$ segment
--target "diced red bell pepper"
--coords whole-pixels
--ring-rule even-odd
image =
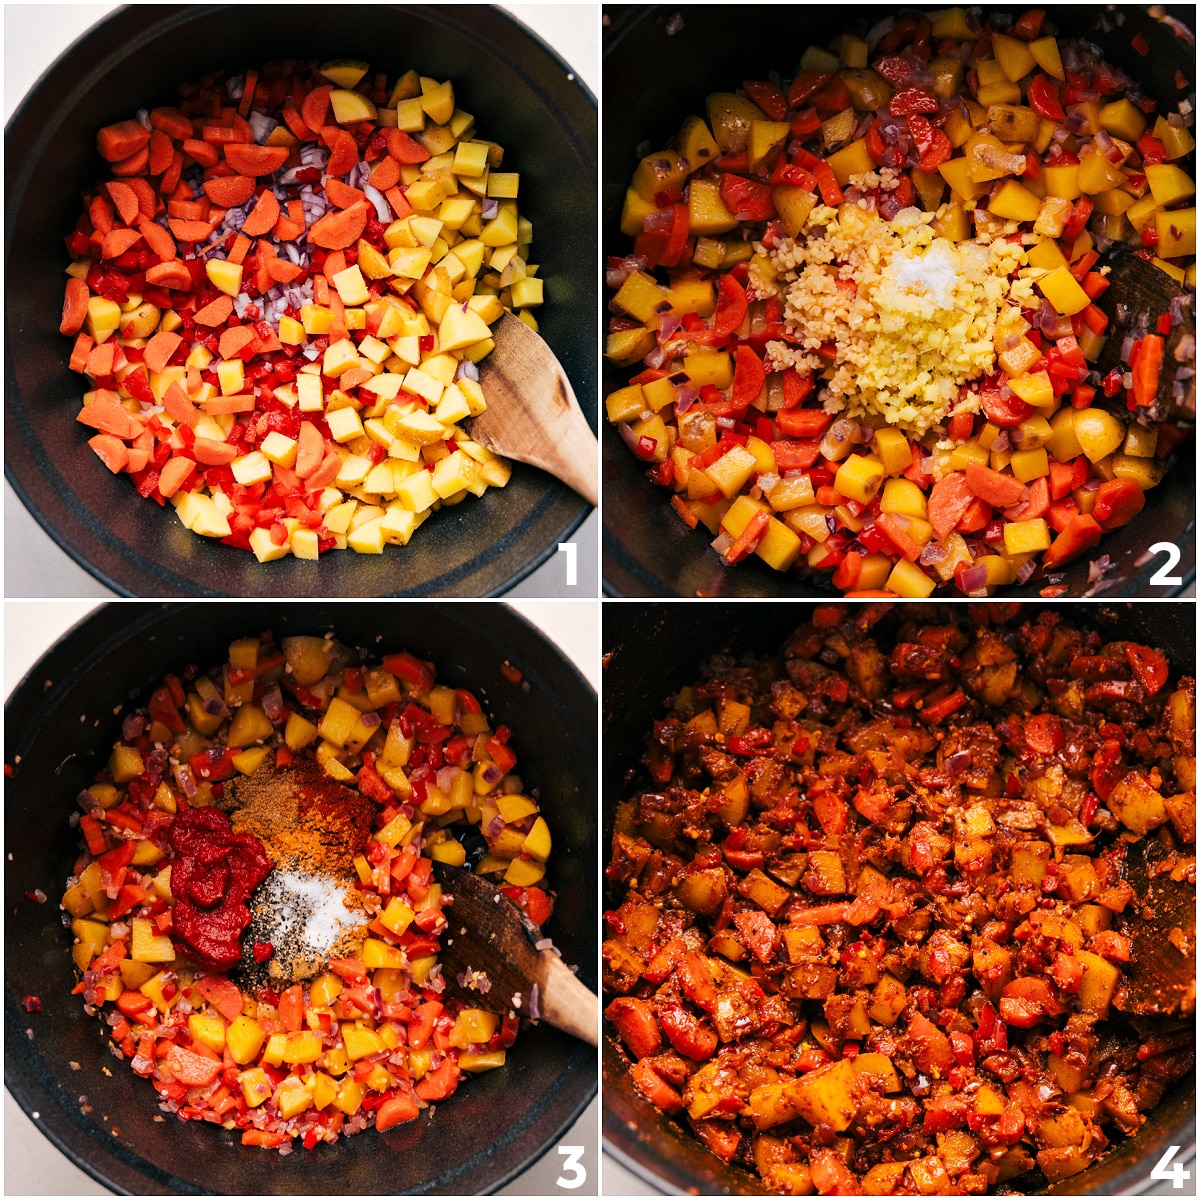
[[[896,90],[889,103],[889,112],[894,117],[906,117],[914,114],[937,113],[940,109],[940,103],[937,97],[924,89],[915,87],[907,87]]]
[[[678,266],[686,251],[690,228],[687,206],[677,203],[671,206],[672,220],[665,244],[658,256],[658,264],[665,267],[673,267]]]
[[[790,85],[787,99],[788,107],[793,109],[798,108],[802,105],[829,82],[831,77],[829,73],[807,70],[799,73]]]
[[[917,113],[908,116],[908,126],[919,156],[919,169],[928,174],[935,174],[939,167],[952,157],[953,147],[947,135],[941,130],[932,125],[927,118]]]
[[[413,685],[419,691],[427,691],[433,687],[434,675],[427,666],[410,653],[405,652],[385,656],[383,663],[384,669]]]
[[[1125,648],[1126,656],[1148,696],[1154,696],[1166,683],[1169,671],[1168,663],[1164,655],[1156,649],[1133,643],[1126,643]]]
[[[1059,84],[1046,75],[1039,73],[1034,76],[1028,87],[1027,99],[1030,106],[1040,118],[1057,122],[1065,121],[1066,115],[1060,100]]]
[[[743,87],[750,100],[754,103],[773,121],[781,121],[785,118],[788,107],[781,89],[773,83],[760,81],[744,81]]]
[[[1064,228],[1063,239],[1072,243],[1083,231],[1094,210],[1094,202],[1089,196],[1080,196],[1074,203],[1071,214]]]
[[[1097,491],[1092,516],[1104,530],[1108,531],[1126,524],[1141,511],[1145,504],[1145,497],[1141,488],[1131,480],[1119,478],[1102,483]]]
[[[775,218],[776,214],[770,186],[730,173],[723,173],[719,187],[721,199],[730,212],[740,220],[752,222],[767,221]]]
[[[817,441],[780,440],[770,443],[775,457],[777,469],[782,472],[791,471],[807,471],[812,467],[819,455],[819,446]]]

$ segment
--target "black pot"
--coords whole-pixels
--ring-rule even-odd
[[[776,653],[789,633],[809,619],[813,605],[800,602],[753,605],[717,602],[709,605],[653,604],[605,604],[603,628],[604,675],[602,796],[605,857],[607,861],[617,804],[636,790],[627,780],[639,767],[647,735],[669,695],[698,678],[700,666],[716,652]],[[691,1133],[650,1105],[633,1084],[623,1055],[606,1027],[602,1053],[604,1149],[646,1182],[668,1193],[719,1194],[761,1194],[761,1181],[741,1167],[723,1165]],[[1195,1157],[1195,1088],[1182,1081],[1173,1088],[1134,1138],[1124,1140],[1101,1162],[1045,1191],[1053,1195],[1132,1195],[1151,1187],[1150,1170],[1170,1147],[1181,1147],[1176,1156],[1181,1163]],[[1162,648],[1171,661],[1172,683],[1181,674],[1195,674],[1195,614],[1192,604],[1036,606],[1035,611],[1059,606],[1068,619],[1093,625],[1108,639],[1129,639]],[[618,902],[609,896],[606,908]]]
[[[675,136],[684,116],[704,113],[705,95],[715,90],[734,90],[746,79],[764,79],[773,70],[790,79],[805,45],[824,46],[846,29],[863,31],[896,9],[885,5],[738,6],[735,14],[720,5],[613,6],[604,48],[605,109],[602,240],[606,255],[626,255],[630,240],[619,232],[621,207],[637,157],[634,149],[644,141],[659,149]],[[632,596],[789,597],[838,594],[828,573],[778,573],[754,556],[730,569],[710,549],[711,536],[702,528],[689,530],[610,425],[603,434],[604,574],[606,594]],[[1116,566],[1097,593],[1106,596],[1177,596],[1195,577],[1195,443],[1190,441],[1161,485],[1147,493],[1146,509],[1131,523],[1104,538],[1097,553],[1063,567],[1069,596],[1089,594],[1088,559],[1104,552]],[[1177,68],[1194,88],[1195,48],[1140,8],[1124,8],[1125,23],[1106,35],[1096,21],[1108,9],[1089,5],[1048,9],[1048,19],[1062,31],[1099,43],[1111,63],[1124,69],[1171,109],[1183,98],[1174,81]],[[1146,555],[1147,548],[1160,542],[1176,543],[1182,554],[1174,585],[1152,585],[1149,580],[1167,558]],[[605,394],[625,385],[629,373],[606,364],[602,375]],[[1194,27],[1195,6],[1165,6],[1165,11]],[[1005,594],[1036,596],[1044,580],[1004,589]],[[1152,48],[1149,57],[1139,57],[1129,43],[1140,30]],[[675,13],[683,15],[682,29],[668,35],[666,22]]]
[[[189,533],[169,509],[140,501],[128,478],[109,475],[86,444],[88,431],[74,420],[86,384],[67,369],[71,341],[58,334],[66,256],[62,238],[75,227],[82,190],[105,169],[95,150],[96,130],[145,106],[175,102],[178,84],[220,67],[235,69],[284,58],[366,57],[393,76],[410,67],[453,81],[462,107],[478,117],[480,133],[505,145],[513,169],[523,173],[522,211],[534,223],[537,254],[549,287],[540,330],[566,369],[589,420],[595,423],[597,286],[594,274],[596,206],[596,115],[594,98],[559,57],[529,30],[497,9],[480,6],[411,7],[376,5],[308,6],[286,13],[271,5],[134,6],[117,10],[66,51],[27,96],[6,129],[5,471],[22,501],[58,545],[102,582],[122,595],[167,596],[215,595],[470,596],[500,594],[534,569],[582,522],[590,508],[575,493],[546,474],[516,464],[510,485],[434,515],[411,545],[371,557],[348,552],[322,556],[318,564],[288,558],[264,567],[251,555]]]
[[[548,874],[559,900],[547,931],[587,984],[595,990],[597,949],[596,702],[592,688],[554,645],[514,612],[501,605],[364,605],[255,603],[243,605],[109,605],[88,616],[51,648],[14,691],[6,707],[7,762],[16,766],[5,780],[5,836],[10,857],[5,875],[5,1083],[26,1112],[39,1112],[38,1127],[76,1164],[114,1191],[136,1194],[221,1192],[232,1194],[483,1194],[501,1186],[544,1153],[574,1121],[596,1091],[596,1051],[545,1025],[523,1031],[504,1068],[472,1078],[436,1115],[379,1135],[372,1131],[285,1157],[240,1145],[240,1135],[204,1123],[156,1122],[157,1100],[149,1084],[112,1058],[98,1018],[89,1018],[75,995],[70,932],[61,926],[58,899],[77,852],[77,835],[67,824],[76,796],[106,759],[121,722],[113,708],[142,697],[162,673],[225,658],[230,640],[269,628],[277,635],[333,631],[352,646],[408,648],[438,664],[443,681],[475,689],[494,718],[511,725],[524,776],[539,792],[557,843]],[[506,681],[500,669],[507,660],[522,672],[530,688]],[[21,1002],[29,992],[41,997],[42,1012],[27,1015]],[[42,906],[25,897],[39,887],[51,898]],[[92,1112],[80,1112],[79,1094],[86,1093]]]

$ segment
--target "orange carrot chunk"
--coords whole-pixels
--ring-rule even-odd
[[[260,194],[252,210],[243,223],[241,231],[249,237],[260,237],[271,232],[280,218],[280,206],[278,200],[270,189],[264,189]]]
[[[161,468],[159,482],[159,490],[163,497],[168,499],[181,489],[192,473],[195,468],[195,463],[190,459],[182,457],[173,457]]]
[[[148,283],[165,288],[186,291],[191,289],[192,281],[190,273],[183,263],[176,260],[161,263],[147,269],[146,278]]]
[[[132,155],[147,146],[150,139],[150,132],[136,120],[129,119],[118,122],[103,128],[97,133],[97,149],[107,161],[114,163],[126,160]]]
[[[233,169],[241,174],[253,176],[268,175],[280,169],[287,159],[289,152],[288,147],[279,147],[238,144],[231,143],[224,146],[225,159]]]
[[[201,414],[177,382],[173,382],[169,387],[163,397],[163,406],[166,411],[176,422],[194,427],[200,420]]]
[[[204,190],[213,204],[226,208],[235,207],[245,204],[254,193],[255,183],[251,176],[236,174],[235,175],[211,178],[204,183]]]
[[[143,353],[143,360],[148,369],[154,372],[161,372],[168,364],[170,359],[181,343],[182,339],[180,335],[174,332],[159,330],[148,342]]]
[[[230,296],[222,294],[201,309],[196,312],[194,319],[196,324],[214,328],[224,323],[233,312],[233,301]]]
[[[198,462],[208,466],[215,466],[226,465],[238,456],[238,449],[234,446],[224,442],[219,442],[214,439],[198,437],[193,446],[193,452]]]
[[[354,244],[366,228],[370,207],[366,202],[362,200],[341,211],[328,213],[312,226],[309,232],[309,240],[314,244],[326,249],[344,249]]]
[[[70,336],[79,332],[87,315],[90,291],[84,279],[69,277],[66,284],[62,317],[60,325],[60,333]]]
[[[137,194],[129,184],[121,181],[110,181],[105,184],[105,188],[120,218],[126,225],[133,226],[139,217],[140,206]]]
[[[127,464],[130,451],[120,439],[110,434],[98,434],[89,440],[88,444],[100,458],[107,468],[114,474],[121,472]]]

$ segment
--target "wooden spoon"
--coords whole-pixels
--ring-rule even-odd
[[[1108,336],[1094,366],[1102,378],[1115,367],[1125,370],[1120,358],[1123,341],[1132,327],[1118,325],[1115,306],[1119,303],[1127,306],[1134,319],[1142,312],[1149,312],[1151,319],[1150,332],[1155,332],[1154,325],[1158,316],[1169,311],[1172,299],[1193,295],[1189,290],[1125,245],[1115,244],[1103,259],[1110,266],[1109,287],[1095,303],[1109,318]],[[1187,381],[1181,401],[1175,398],[1173,389],[1177,371],[1183,366],[1195,368],[1195,360],[1183,364],[1175,359],[1175,351],[1181,339],[1188,334],[1195,340],[1195,310],[1184,307],[1184,321],[1167,335],[1156,403],[1146,411],[1155,420],[1194,422],[1196,415],[1196,383],[1194,375]],[[1123,392],[1118,402],[1123,416],[1129,416]],[[1097,403],[1104,402],[1103,391],[1098,389]]]
[[[583,414],[563,368],[543,339],[508,311],[490,329],[497,345],[480,366],[480,380],[487,402],[487,410],[470,422],[469,432],[475,440],[496,454],[543,469],[568,485],[592,505],[598,504],[598,444],[594,433]]]
[[[1183,879],[1172,879],[1175,865],[1185,865],[1192,847],[1177,849],[1168,835],[1160,830],[1128,845],[1123,874],[1137,896],[1126,912],[1123,925],[1132,942],[1131,960],[1123,969],[1128,985],[1127,994],[1117,993],[1116,1006],[1129,1013],[1190,1016],[1195,1010],[1196,962],[1195,886]]]
[[[516,1010],[521,1016],[530,1017],[533,992],[537,988],[537,1009],[540,1019],[594,1046],[598,1043],[599,999],[573,973],[553,950],[535,948],[545,935],[490,882],[466,870],[435,862],[434,873],[446,894],[455,898],[445,910],[449,926],[442,939],[441,959],[447,992],[476,1007],[501,1014]],[[483,973],[491,985],[486,992],[457,983],[459,974]]]

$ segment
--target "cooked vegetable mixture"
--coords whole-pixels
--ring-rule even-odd
[[[620,220],[633,252],[607,261],[612,297],[607,356],[637,374],[606,398],[608,417],[689,526],[705,525],[726,565],[755,554],[775,570],[814,567],[847,593],[926,597],[942,584],[976,597],[1042,572],[1048,587],[1063,590],[1051,573],[1136,516],[1186,432],[1165,418],[1164,397],[1180,399],[1194,375],[1195,337],[1182,335],[1170,351],[1177,382],[1160,385],[1167,341],[1195,299],[1195,221],[1191,100],[1169,114],[1089,45],[1054,37],[1037,9],[1016,19],[956,8],[881,22],[864,40],[847,32],[831,50],[810,46],[793,80],[745,81],[740,91],[708,95],[707,118],[688,116],[671,146],[640,158]],[[1118,302],[1114,325],[1096,303],[1110,286],[1104,253],[1118,242],[1188,288],[1162,312],[1133,312]],[[1121,362],[1103,375],[1093,367],[1107,338],[1120,339]]]
[[[494,876],[504,892],[539,925],[550,917],[553,897],[541,887],[552,836],[535,800],[523,795],[506,726],[492,727],[473,693],[436,684],[432,667],[408,652],[389,654],[376,666],[330,637],[286,637],[278,647],[266,636],[233,642],[227,662],[211,671],[168,675],[143,706],[129,712],[100,781],[80,794],[82,849],[62,900],[88,1013],[103,1011],[116,1056],[152,1082],[164,1111],[242,1131],[242,1143],[289,1151],[296,1138],[308,1149],[373,1125],[379,1132],[409,1120],[454,1093],[464,1075],[501,1067],[518,1031],[518,1019],[444,1000],[438,947],[453,900],[431,876],[435,860]]]
[[[1087,632],[1056,611],[1033,614],[1014,605],[888,614],[888,605],[819,607],[774,658],[716,656],[655,723],[643,763],[651,782],[618,809],[608,876],[615,904],[603,950],[611,1026],[627,1053],[634,1082],[650,1103],[685,1122],[718,1159],[757,1171],[765,1190],[785,1194],[983,1193],[1008,1180],[1027,1190],[1077,1174],[1139,1128],[1173,1082],[1190,1077],[1194,1055],[1194,977],[1177,1018],[1130,1016],[1124,967],[1135,948],[1128,918],[1138,908],[1124,866],[1140,838],[1155,839],[1173,878],[1195,882],[1195,681],[1172,681],[1160,650]]]
[[[508,308],[537,329],[529,308],[543,303],[543,282],[528,259],[533,227],[517,213],[518,173],[502,170],[503,148],[475,134],[475,118],[457,107],[453,85],[408,71],[393,82],[364,62],[338,60],[325,63],[276,62],[238,76],[214,75],[182,87],[179,106],[156,108],[99,130],[96,144],[112,175],[85,192],[85,210],[67,243],[71,256],[61,330],[76,339],[69,366],[91,381],[77,420],[96,431],[89,443],[112,473],[128,472],[141,496],[172,505],[189,530],[253,552],[261,562],[343,548],[380,554],[387,543],[404,545],[433,510],[508,483],[510,467],[468,436],[459,423],[487,407],[476,366],[495,346],[488,329]]]

